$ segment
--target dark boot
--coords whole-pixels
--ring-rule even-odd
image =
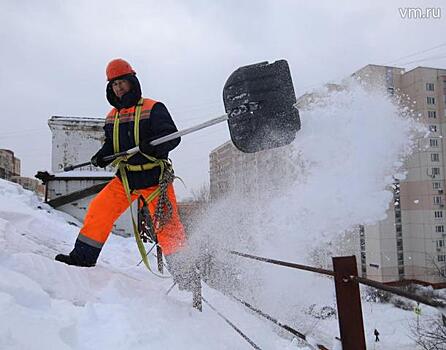
[[[96,262],[102,249],[91,246],[90,245],[80,241],[77,238],[74,249],[72,251],[69,255],[62,254],[58,254],[55,258],[56,261],[59,261],[64,263],[70,265],[85,267],[91,267],[95,266]]]

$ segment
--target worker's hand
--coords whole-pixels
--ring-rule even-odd
[[[91,159],[91,164],[96,167],[98,167],[105,168],[108,164],[108,163],[104,161],[102,156],[101,156],[98,151]]]

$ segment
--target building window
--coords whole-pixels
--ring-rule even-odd
[[[432,172],[431,171],[432,176],[435,176],[440,175],[440,168],[438,167],[433,167],[431,168]]]
[[[428,111],[428,118],[434,118],[432,119],[436,118],[436,111]]]
[[[444,226],[442,225],[439,225],[435,226],[435,232],[439,233],[443,233],[444,231]]]
[[[441,182],[437,181],[436,181],[432,182],[432,184],[433,190],[437,190],[441,189]]]
[[[399,265],[403,265],[404,263],[404,256],[402,252],[399,252],[397,255],[398,263]]]
[[[437,125],[429,125],[429,131],[432,132],[437,132],[438,128],[437,130]]]
[[[435,98],[433,97],[427,97],[427,104],[430,105],[435,105]]]
[[[430,132],[437,132],[437,125],[429,125],[429,128]]]
[[[435,211],[434,213],[434,217],[437,218],[442,218],[443,216],[443,212],[441,211]]]
[[[439,154],[437,153],[432,153],[431,156],[431,161],[434,162],[439,162]]]
[[[442,238],[441,240],[437,240],[436,242],[436,246],[437,248],[441,248],[444,247],[444,241]]]
[[[426,83],[426,91],[434,91],[434,83]]]
[[[438,139],[430,139],[430,147],[438,147]]]
[[[439,255],[437,256],[438,262],[444,262],[445,260],[445,255]]]
[[[433,203],[436,204],[442,204],[442,197],[440,196],[434,196],[433,199]]]

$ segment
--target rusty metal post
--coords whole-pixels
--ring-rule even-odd
[[[157,262],[158,270],[162,275],[164,272],[163,255],[162,249],[161,246],[157,245]]]
[[[349,276],[358,276],[357,269],[356,260],[355,256],[347,256],[343,257],[333,257],[333,265],[335,276],[335,285],[337,305],[340,333],[343,350],[365,350],[366,346],[364,334],[364,330],[359,284]]]
[[[194,276],[192,280],[193,286],[192,294],[193,300],[193,307],[199,311],[202,312],[202,303],[203,299],[202,294],[201,276],[199,270],[198,269],[198,273]]]

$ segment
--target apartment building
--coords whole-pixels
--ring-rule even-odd
[[[43,198],[44,192],[44,186],[37,180],[32,178],[26,177],[20,175],[21,171],[21,163],[20,159],[16,158],[13,151],[5,149],[0,149],[0,178],[16,183],[20,185],[26,189],[34,192]]]
[[[427,283],[439,286],[446,285],[445,208],[446,200],[445,196],[446,146],[443,141],[443,132],[446,132],[445,120],[446,116],[446,69],[420,67],[407,71],[404,68],[374,65],[367,65],[351,75],[370,87],[378,87],[405,101],[419,118],[431,130],[429,137],[419,139],[418,149],[404,164],[408,176],[403,180],[396,179],[392,186],[393,198],[389,206],[386,219],[374,225],[361,226],[359,232],[360,237],[359,260],[361,274],[381,282],[400,284],[410,282]],[[284,167],[282,162],[289,160],[287,146],[280,149],[264,151],[252,154],[245,154],[237,150],[230,141],[211,151],[210,157],[210,185],[211,199],[214,200],[230,192],[237,191],[259,199],[263,188],[275,181],[280,182],[282,169],[293,169],[298,164],[286,164]],[[297,101],[300,108],[317,97],[314,93],[301,96]],[[267,171],[277,174],[277,179],[263,184]],[[327,85],[328,91],[346,88],[344,85]]]
[[[251,167],[250,170],[255,173],[256,165],[255,153],[244,154],[236,149],[236,148],[230,140],[226,142],[212,151],[209,156],[210,164],[210,199],[214,201],[231,192],[237,189],[238,186],[248,181],[248,174],[242,175],[244,167],[249,163]]]
[[[34,192],[43,199],[45,192],[45,187],[39,180],[27,177],[21,176],[12,176],[10,180],[15,183],[19,184],[20,185],[24,188]]]
[[[210,199],[213,201],[222,197],[230,193],[238,193],[255,201],[265,197],[268,191],[280,190],[281,187],[292,181],[297,165],[290,155],[293,151],[290,145],[261,151],[253,153],[246,153],[242,152],[235,147],[231,141],[227,142],[218,147],[211,152],[209,157],[210,161]]]
[[[362,274],[372,279],[384,282],[395,283],[417,282],[433,284],[439,286],[446,285],[445,212],[445,145],[443,141],[445,129],[446,105],[446,69],[420,67],[407,71],[402,68],[373,65],[367,65],[353,74],[367,84],[386,89],[389,94],[397,95],[409,104],[414,113],[431,130],[428,138],[420,138],[417,150],[405,163],[407,177],[403,180],[396,179],[392,187],[393,199],[389,206],[386,219],[374,225],[360,228],[360,249]]]
[[[20,159],[16,158],[11,150],[4,149],[0,149],[0,178],[7,180],[11,180],[12,176],[19,176],[21,169],[21,164]]]

